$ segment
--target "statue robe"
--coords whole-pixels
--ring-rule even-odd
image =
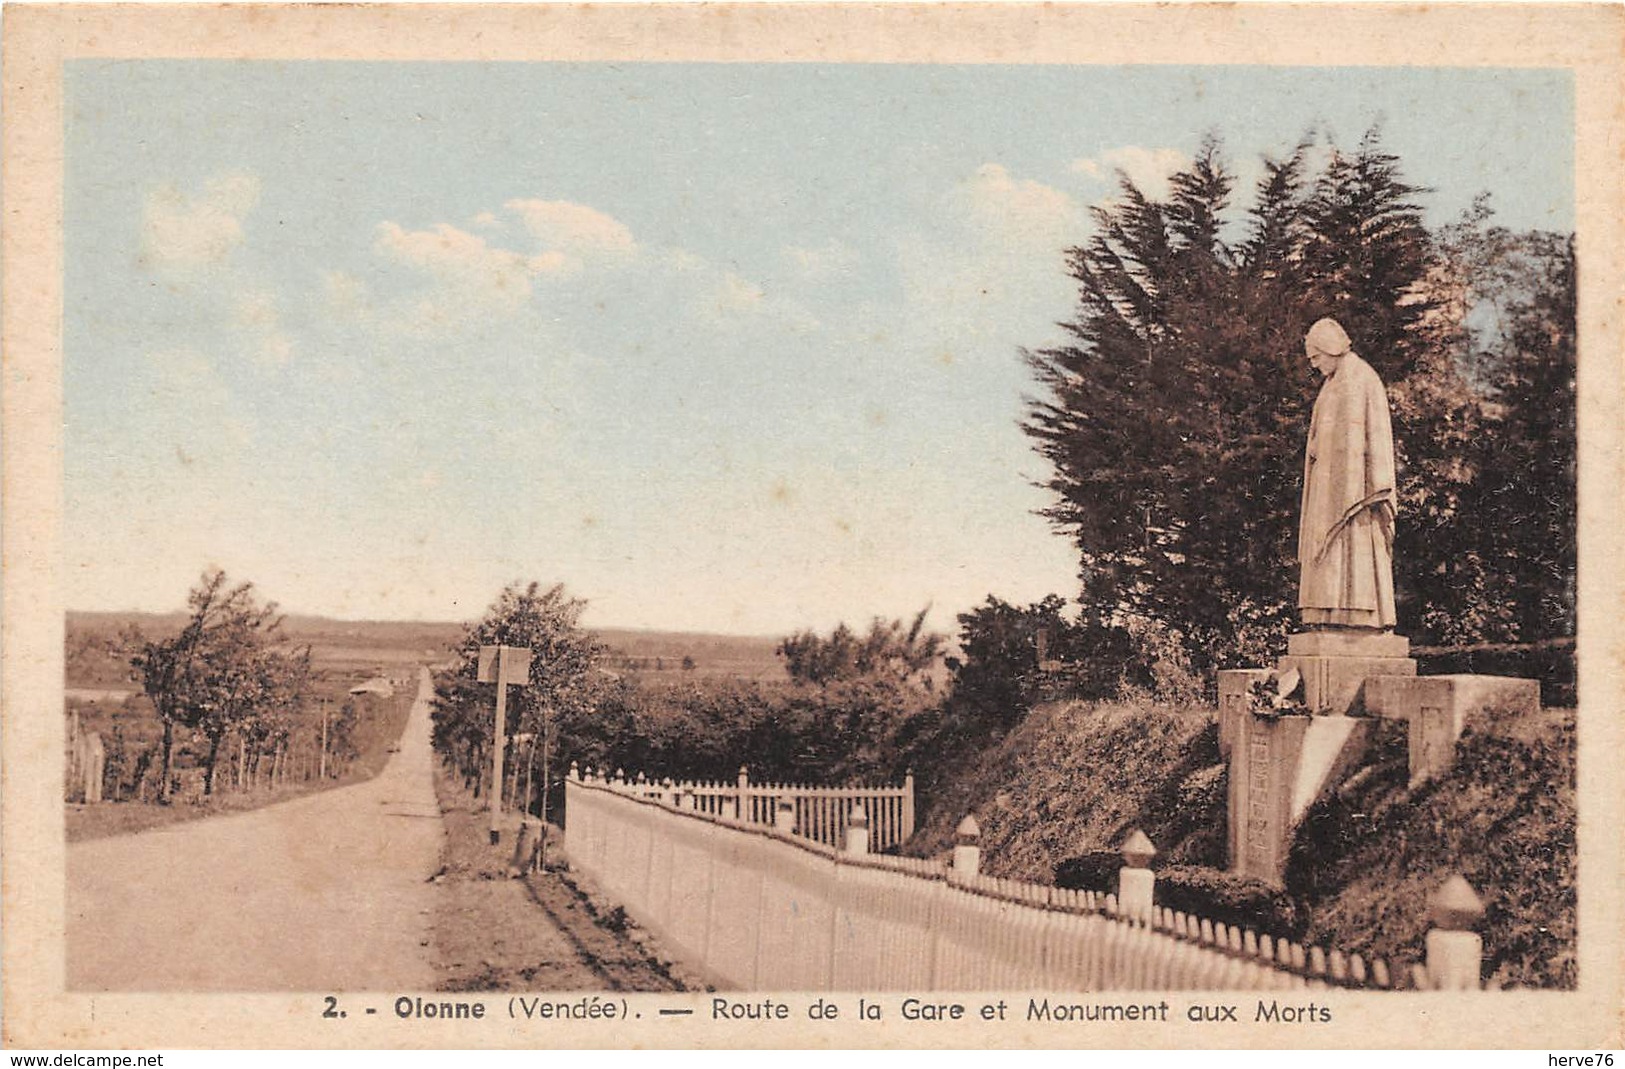
[[[1383,384],[1373,368],[1351,351],[1340,358],[1336,369],[1324,382],[1313,409],[1306,454],[1299,537],[1300,582],[1299,604],[1302,623],[1391,629],[1395,623],[1392,570],[1393,519],[1397,506],[1395,467],[1389,408]]]

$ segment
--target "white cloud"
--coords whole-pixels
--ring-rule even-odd
[[[427,274],[436,285],[410,300],[392,302],[391,328],[413,331],[439,331],[459,325],[472,316],[517,312],[531,300],[536,279],[575,276],[592,265],[630,260],[638,250],[630,230],[612,217],[587,206],[568,202],[515,199],[503,206],[518,215],[537,246],[531,249],[509,248],[443,221],[422,230],[410,230],[390,220],[379,224],[374,249],[383,258]],[[329,302],[336,308],[359,314],[366,298],[363,286],[348,275],[330,272],[325,281]],[[474,224],[491,230],[501,224],[492,212],[481,212],[474,217]]]
[[[693,307],[696,318],[712,325],[726,324],[760,312],[765,308],[767,295],[763,288],[733,272],[724,272],[720,280],[704,289],[695,297]]]
[[[375,249],[387,258],[424,271],[444,285],[445,293],[429,299],[419,307],[429,323],[445,322],[483,307],[515,309],[529,299],[532,291],[531,276],[543,268],[533,258],[518,252],[491,246],[482,238],[442,222],[429,230],[408,231],[394,222],[380,223]]]
[[[278,316],[274,294],[263,292],[241,294],[236,303],[235,322],[241,326],[264,329],[274,329],[278,323]]]
[[[263,366],[275,369],[287,366],[292,359],[294,346],[291,338],[281,329],[280,318],[274,294],[261,291],[241,294],[237,299],[233,323],[247,336],[256,361]]]
[[[637,247],[631,231],[626,225],[606,214],[588,206],[566,201],[548,201],[536,199],[514,199],[506,202],[504,207],[519,215],[524,224],[544,249],[557,251],[580,257],[602,254],[626,255],[635,252]]]
[[[694,318],[706,327],[731,331],[741,328],[769,333],[752,337],[782,336],[786,333],[805,334],[819,329],[820,321],[801,303],[777,293],[770,294],[765,287],[731,271],[722,271],[719,279],[709,270],[698,278],[686,277],[685,284],[708,279],[716,279],[699,292],[692,305]]]
[[[1098,157],[1081,158],[1072,162],[1070,169],[1095,181],[1115,184],[1118,172],[1125,175],[1147,196],[1154,199],[1166,198],[1170,190],[1168,180],[1171,175],[1191,163],[1189,158],[1183,151],[1173,148],[1150,148],[1130,145],[1107,150]]]
[[[275,368],[281,368],[290,364],[293,354],[293,343],[291,337],[280,331],[271,331],[261,337],[258,350],[258,359],[262,364]]]
[[[352,316],[361,314],[370,307],[371,299],[367,286],[363,281],[344,271],[330,270],[321,272],[323,290],[329,309],[340,316]]]
[[[725,311],[750,309],[759,306],[765,297],[765,291],[759,286],[729,271],[715,294],[719,307]]]
[[[1063,245],[1072,239],[1072,231],[1079,219],[1078,205],[1067,193],[1033,180],[1015,178],[999,163],[986,163],[961,185],[953,199],[964,209],[970,222],[987,236],[1003,240],[1018,239]]]
[[[258,178],[252,174],[237,172],[211,178],[196,197],[189,197],[173,184],[166,184],[151,192],[146,200],[142,237],[144,253],[151,262],[162,265],[198,266],[222,262],[243,239],[242,220],[258,204],[260,185]]]
[[[1064,191],[1012,174],[1005,166],[990,161],[943,193],[941,226],[898,242],[898,268],[907,302],[907,315],[895,330],[918,360],[943,368],[1006,360],[1013,346],[1043,341],[1051,323],[1066,314],[1073,285],[1064,272],[1063,250],[1085,238],[1089,222],[1082,204]]]
[[[808,278],[823,278],[843,274],[856,267],[861,258],[857,250],[833,237],[822,246],[812,248],[796,246],[786,246],[782,251],[784,256]]]

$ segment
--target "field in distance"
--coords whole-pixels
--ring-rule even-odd
[[[348,621],[290,614],[281,627],[286,640],[294,646],[311,645],[316,668],[360,676],[364,673],[393,674],[402,667],[418,664],[439,665],[451,659],[450,649],[464,634],[461,623],[408,621]],[[785,679],[783,665],[775,653],[779,638],[606,628],[594,632],[609,649],[602,666],[611,673],[649,675],[672,680],[695,676],[772,680]],[[140,688],[130,677],[128,658],[133,651],[124,648],[119,636],[132,625],[150,638],[171,634],[184,624],[184,614],[120,613],[69,611],[66,619],[67,688],[84,691],[133,691]]]

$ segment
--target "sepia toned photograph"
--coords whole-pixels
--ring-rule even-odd
[[[1267,9],[1157,10],[1036,8],[210,9],[184,23],[154,10],[8,6],[7,201],[39,214],[6,240],[6,1028],[8,1045],[233,1046],[208,1020],[264,1046],[1384,1045],[1371,1022],[1391,1019],[1404,1046],[1619,1044],[1618,669],[1618,171],[1618,9]],[[1393,43],[1407,17],[1418,41],[1455,39],[1456,57]],[[1134,46],[1093,31],[1135,24],[1168,32]],[[1443,1023],[1416,1009],[1445,992],[1462,1011]]]

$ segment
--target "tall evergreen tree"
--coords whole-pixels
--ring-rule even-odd
[[[1352,156],[1334,154],[1319,176],[1308,176],[1309,141],[1266,167],[1240,240],[1231,241],[1226,210],[1232,185],[1216,141],[1207,141],[1189,167],[1173,176],[1168,200],[1155,202],[1124,177],[1117,202],[1095,209],[1095,231],[1086,244],[1068,250],[1069,269],[1079,285],[1079,307],[1065,346],[1026,354],[1040,391],[1030,402],[1023,428],[1052,467],[1050,519],[1072,536],[1080,552],[1084,610],[1105,619],[1137,616],[1161,622],[1184,635],[1200,665],[1234,658],[1248,629],[1284,630],[1295,585],[1295,518],[1308,411],[1318,386],[1302,357],[1302,333],[1322,314],[1340,317],[1389,382],[1408,374],[1427,347],[1420,328],[1429,306],[1416,286],[1429,260],[1428,237],[1397,164],[1373,132]]]

